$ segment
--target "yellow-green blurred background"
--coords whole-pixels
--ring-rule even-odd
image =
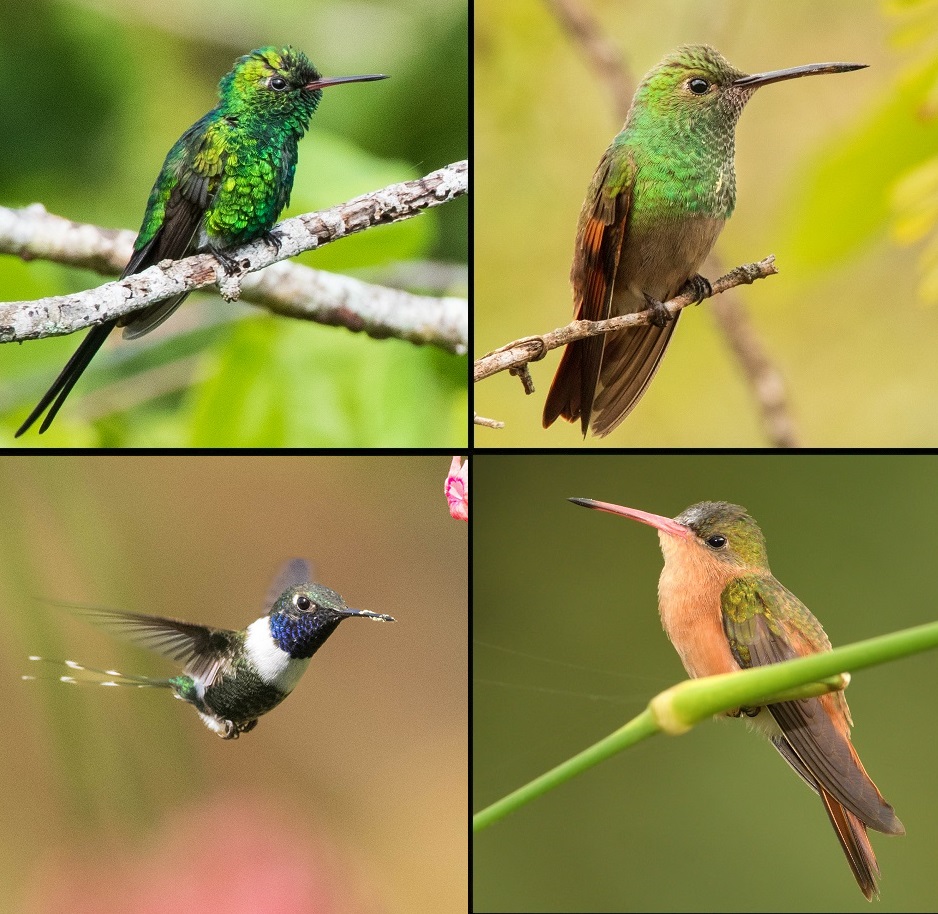
[[[0,911],[32,914],[195,911],[234,914],[382,914],[465,910],[466,682],[466,525],[450,519],[442,489],[450,458],[35,458],[0,459],[0,617],[7,632],[0,642],[0,679],[4,683],[0,764]],[[283,561],[294,555],[311,560],[316,577],[355,606],[394,615],[395,625],[343,624],[316,656],[293,694],[237,741],[223,741],[205,727],[194,711],[165,692],[20,681],[21,674],[40,671],[25,658],[33,653],[149,675],[172,675],[172,663],[112,638],[46,601],[68,601],[159,614],[237,629],[266,612],[265,593]]]
[[[217,85],[237,57],[259,46],[289,43],[303,50],[325,75],[387,73],[389,80],[326,91],[301,148],[288,216],[329,207],[398,181],[414,179],[467,155],[467,11],[461,0],[289,0],[262,4],[241,0],[200,4],[177,0],[151,4],[114,0],[28,0],[3,7],[0,45],[5,75],[0,82],[0,204],[15,207],[41,202],[48,210],[74,220],[136,231],[165,156],[180,134],[217,103]],[[439,350],[279,317],[247,304],[227,305],[214,293],[193,295],[176,316],[157,332],[130,346],[115,339],[99,354],[49,432],[19,442],[55,446],[450,446],[466,441],[466,359]],[[404,287],[419,293],[465,295],[468,205],[462,199],[396,225],[371,230],[298,257],[300,263],[389,285],[402,264],[418,275]],[[12,444],[12,434],[78,345],[78,335],[0,348],[0,439]],[[38,261],[29,263],[0,256],[0,299],[28,300],[92,288],[106,280],[97,274]],[[448,265],[445,287],[423,288],[436,262]]]
[[[567,497],[590,497],[672,516],[700,500],[730,500],[746,506],[764,530],[773,573],[818,616],[835,646],[938,619],[938,585],[935,574],[938,456],[602,456],[474,457],[473,810],[479,810],[606,735],[640,712],[652,696],[686,676],[660,625],[656,592],[662,559],[654,529],[570,504]],[[476,911],[868,911],[820,802],[763,739],[735,720],[703,724],[681,738],[655,737],[570,781],[474,836],[474,899]],[[904,838],[870,834],[883,873],[880,911],[931,911],[936,907],[935,852],[938,845],[938,747],[933,734],[934,652],[857,672],[847,692],[854,720],[854,743],[870,775],[907,827]]]
[[[938,203],[934,157],[938,151],[938,121],[935,117],[938,7],[934,0],[756,3],[742,0],[582,0],[624,56],[635,81],[681,43],[710,43],[746,73],[818,61],[859,61],[871,65],[862,72],[800,80],[766,87],[755,94],[737,126],[737,208],[714,249],[726,268],[776,254],[780,275],[737,290],[789,385],[794,417],[804,445],[826,446],[934,445],[938,440],[938,363],[933,356],[938,310],[923,299],[936,297],[934,222]],[[542,0],[477,0],[475,21],[477,191],[476,354],[565,324],[573,313],[568,275],[577,217],[595,165],[620,126],[609,95]],[[607,439],[588,438],[588,446],[760,446],[766,443],[749,391],[704,305],[688,311],[646,396],[621,428]],[[562,421],[545,433],[539,415],[561,353],[555,351],[531,367],[537,393],[526,398],[518,380],[505,373],[476,385],[476,412],[508,423],[504,430],[476,429],[479,446],[579,446],[580,432]],[[923,235],[931,251],[920,263]]]

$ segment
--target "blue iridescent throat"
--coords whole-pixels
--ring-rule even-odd
[[[343,618],[339,616],[324,616],[319,613],[304,613],[296,617],[284,612],[273,614],[270,618],[270,629],[272,638],[282,650],[288,653],[292,659],[305,659],[311,657],[332,633]]]

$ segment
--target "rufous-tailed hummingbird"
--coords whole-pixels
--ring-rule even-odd
[[[219,104],[190,127],[171,148],[150,194],[142,225],[121,279],[167,259],[178,259],[200,251],[212,251],[228,272],[236,266],[224,253],[226,249],[264,236],[279,247],[276,233],[270,231],[290,198],[298,156],[298,144],[321,100],[323,88],[344,83],[381,80],[385,75],[323,77],[303,53],[291,47],[263,47],[238,59],[219,84]],[[95,325],[15,435],[20,436],[48,409],[39,431],[46,431],[72,388],[113,328],[122,325],[124,339],[134,339],[151,331],[171,315],[189,293],[184,293],[126,316]]]
[[[763,532],[743,507],[723,502],[705,502],[693,505],[673,519],[593,500],[574,498],[573,503],[634,519],[657,528],[665,563],[659,582],[659,610],[663,626],[691,678],[733,672],[740,669],[775,663],[832,649],[820,622],[797,597],[776,580],[770,571]],[[744,715],[769,739],[781,755],[821,799],[861,891],[870,901],[877,893],[878,866],[866,828],[894,835],[904,834],[904,827],[866,772],[850,740],[851,715],[842,691],[815,698],[782,702],[756,708],[741,708],[728,716]]]
[[[579,418],[584,438],[591,425],[596,436],[606,436],[629,414],[652,381],[678,320],[661,306],[688,285],[700,301],[709,290],[709,283],[698,272],[735,205],[734,141],[736,123],[746,103],[759,86],[804,76],[857,70],[866,64],[822,63],[751,75],[738,71],[712,47],[683,46],[671,53],[645,76],[636,92],[624,126],[604,154],[590,184],[579,218],[571,276],[575,319],[592,321],[653,309],[653,323],[568,343],[544,405],[543,426],[548,428],[559,416],[574,423]]]

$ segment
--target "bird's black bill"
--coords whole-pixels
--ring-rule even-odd
[[[817,63],[763,73],[743,76],[733,82],[733,86],[748,88],[753,88],[776,82],[797,78],[804,76],[845,72],[866,68],[867,64],[845,63]]]
[[[388,75],[360,75],[362,76],[339,77],[324,77],[306,84],[303,89],[310,90],[314,90],[340,84],[357,82],[374,81],[388,78]]]
[[[391,615],[379,614],[368,611],[347,609],[343,610],[338,610],[339,614],[345,616],[360,616],[368,618],[375,619],[382,621],[392,622],[396,621]]]

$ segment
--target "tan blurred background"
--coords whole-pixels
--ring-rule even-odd
[[[710,43],[745,73],[829,60],[866,62],[868,71],[771,85],[756,93],[737,126],[737,208],[715,248],[726,268],[775,254],[781,274],[737,291],[789,385],[792,412],[803,444],[821,446],[935,445],[938,440],[938,362],[933,356],[938,310],[921,302],[921,245],[898,244],[908,205],[896,191],[907,174],[938,151],[938,121],[934,118],[936,7],[934,0],[895,3],[794,1],[768,5],[737,0],[582,0],[623,53],[634,80],[681,43]],[[573,311],[568,277],[576,222],[587,185],[603,151],[621,126],[608,93],[542,0],[479,0],[476,5],[476,134],[477,169],[476,356],[526,335],[545,332],[569,322]],[[749,391],[705,304],[687,312],[648,394],[619,430],[603,441],[589,437],[588,446],[761,446],[767,443]],[[561,353],[555,351],[531,367],[538,392],[526,398],[518,380],[504,373],[476,384],[476,412],[508,423],[504,430],[476,429],[478,446],[576,447],[582,440],[577,429],[562,422],[543,432],[539,415]],[[912,187],[913,204],[938,205]],[[925,227],[933,231],[934,211],[926,211]]]
[[[466,680],[466,525],[450,518],[442,491],[450,458],[86,458],[0,459],[0,615],[8,635],[0,640],[0,679],[5,683],[0,752],[0,910],[29,912],[194,911],[382,914],[388,912],[465,910]],[[264,595],[284,558],[302,555],[314,563],[316,577],[356,606],[396,616],[396,625],[344,624],[318,653],[294,693],[240,740],[224,742],[205,728],[194,711],[163,692],[19,681],[31,653],[154,675],[170,675],[173,664],[113,639],[42,600],[64,600],[162,614],[225,627],[240,628],[265,612]]]

